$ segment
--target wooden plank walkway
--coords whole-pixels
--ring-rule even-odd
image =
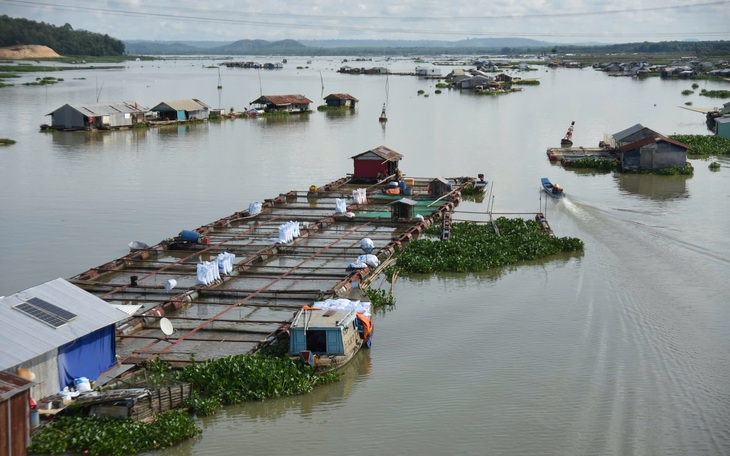
[[[453,210],[460,200],[459,192],[438,200],[428,195],[428,184],[432,179],[418,178],[409,197],[430,206],[424,220],[396,221],[390,218],[389,199],[375,198],[387,187],[385,183],[368,187],[368,204],[352,204],[346,208],[351,217],[335,213],[335,198],[345,198],[352,202],[352,190],[368,186],[353,184],[344,178],[313,191],[292,191],[264,201],[260,213],[251,216],[245,209],[195,229],[200,238],[198,242],[183,241],[180,235],[144,250],[136,251],[70,278],[71,282],[112,304],[141,306],[137,313],[117,328],[117,352],[123,365],[136,364],[156,358],[179,365],[236,354],[251,354],[285,334],[296,310],[317,300],[345,293],[351,288],[370,281],[380,272],[380,268],[355,270],[347,269],[362,253],[359,242],[367,236],[375,245],[374,253],[382,263],[391,260],[396,247],[408,242],[433,223],[433,219]],[[206,285],[199,282],[197,271],[201,262],[214,261],[224,252],[234,255],[231,272]],[[300,236],[285,244],[278,243],[280,225],[290,221],[299,222]],[[163,316],[173,322],[174,334],[164,335],[158,323]],[[474,178],[456,178],[450,180],[454,189],[459,189],[471,182]]]

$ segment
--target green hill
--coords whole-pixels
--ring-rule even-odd
[[[12,18],[3,14],[0,18],[0,47],[22,45],[41,45],[48,46],[61,55],[72,56],[117,56],[125,54],[125,46],[122,41],[109,36],[82,30],[74,30],[69,23],[59,27],[42,22],[38,22],[21,18]]]

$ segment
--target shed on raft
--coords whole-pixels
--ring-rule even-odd
[[[622,168],[623,171],[652,170],[675,167],[682,167],[686,166],[687,160],[687,150],[691,148],[685,144],[671,139],[659,134],[655,134],[624,146],[619,149]]]
[[[438,177],[433,179],[429,185],[429,192],[430,196],[435,197],[440,197],[450,192],[451,190],[451,184],[447,180],[442,177]]]
[[[352,109],[355,109],[359,100],[353,96],[349,94],[345,93],[334,93],[323,98],[327,106],[334,107],[348,107]]]
[[[189,99],[165,102],[161,102],[149,111],[157,114],[159,120],[168,121],[180,121],[200,119],[207,119],[209,115],[210,107],[204,103],[197,99]]]
[[[417,202],[411,199],[407,198],[403,198],[392,202],[388,204],[392,209],[392,219],[404,219],[408,220],[414,217],[414,209],[417,203]]]
[[[146,108],[139,105],[135,102],[119,102],[115,103],[106,103],[77,105],[66,104],[47,114],[51,116],[51,128],[58,130],[84,130],[126,128],[132,127],[136,124],[144,122]]]
[[[398,163],[403,157],[403,155],[383,145],[351,157],[354,161],[354,169],[353,178],[358,179],[374,179],[379,176],[384,177],[395,175],[398,171]]]
[[[301,113],[310,112],[309,106],[313,101],[300,94],[293,94],[291,95],[263,95],[250,103],[254,108],[262,110],[266,112],[278,112]]]
[[[93,380],[116,363],[116,347],[115,324],[130,317],[103,300],[63,279],[59,278],[0,299],[0,371],[14,372],[21,368],[28,369],[35,374],[36,382],[30,394],[37,399],[54,394],[68,386],[74,386],[74,380],[83,377]]]
[[[29,408],[30,398],[30,388],[34,383],[17,375],[6,372],[0,372],[0,429],[4,430],[0,434],[0,455],[25,455],[27,451],[27,445],[30,438],[30,412]]]

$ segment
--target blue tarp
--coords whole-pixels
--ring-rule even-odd
[[[61,387],[73,386],[75,378],[85,377],[91,380],[96,380],[101,373],[116,364],[116,350],[115,325],[110,325],[60,347],[58,353],[59,382]]]

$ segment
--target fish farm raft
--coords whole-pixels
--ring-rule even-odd
[[[321,187],[290,191],[190,231],[185,230],[175,237],[150,246],[137,242],[131,242],[129,254],[70,278],[70,282],[129,313],[130,318],[117,326],[117,365],[101,375],[97,385],[131,374],[139,364],[156,359],[178,366],[238,354],[253,354],[285,335],[297,310],[318,300],[346,295],[353,288],[365,288],[394,258],[396,249],[419,234],[436,219],[452,211],[461,199],[460,191],[477,179],[468,177],[446,179],[402,178],[397,174],[366,179],[348,176]],[[367,264],[357,261],[363,254],[362,240],[369,238],[373,247]]]

